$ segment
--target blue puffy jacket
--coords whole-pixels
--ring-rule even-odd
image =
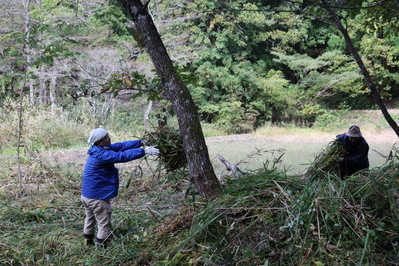
[[[88,198],[95,199],[111,199],[117,196],[118,193],[119,181],[118,169],[113,165],[116,163],[121,163],[126,162],[143,157],[145,154],[144,149],[140,148],[142,145],[141,140],[135,140],[131,141],[128,141],[111,144],[108,150],[94,145],[88,150],[88,158],[84,170],[82,184],[82,195]]]

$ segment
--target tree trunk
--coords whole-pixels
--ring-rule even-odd
[[[214,172],[209,156],[198,115],[197,109],[187,88],[176,71],[157,30],[151,17],[147,11],[147,7],[142,4],[140,0],[120,0],[135,23],[136,29],[139,33],[145,45],[163,85],[165,90],[163,96],[171,101],[174,112],[176,113],[187,159],[191,179],[201,196],[207,198],[211,198],[220,195],[221,191],[221,186]]]
[[[57,78],[54,74],[51,78],[51,81],[49,91],[49,95],[51,106],[51,111],[52,115],[56,116],[57,107],[55,94]]]
[[[149,104],[146,111],[144,115],[144,128],[147,132],[149,129],[149,115],[152,109],[153,101],[151,100],[150,99]]]
[[[40,105],[48,103],[47,102],[47,97],[46,84],[47,80],[43,77],[40,77],[39,75],[39,93],[38,97],[39,103]]]

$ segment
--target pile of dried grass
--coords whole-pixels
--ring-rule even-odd
[[[322,152],[317,155],[305,174],[304,176],[307,178],[321,178],[325,177],[330,174],[340,176],[340,177],[344,175],[345,169],[342,169],[338,161],[338,157],[344,156],[345,150],[342,145],[338,140],[334,140],[327,145]]]
[[[170,172],[184,168],[187,166],[187,161],[184,150],[182,138],[178,130],[168,126],[160,126],[153,132],[146,132],[142,139],[146,139],[146,145],[153,146],[157,146],[160,151],[159,158],[161,163],[165,168],[166,172]]]
[[[192,208],[188,205],[171,215],[155,228],[156,237],[150,247],[142,253],[140,263],[147,264],[161,261],[166,264],[175,265],[306,265],[314,264],[327,265],[394,265],[399,259],[397,250],[398,246],[399,196],[398,188],[399,176],[398,166],[399,156],[395,155],[384,167],[369,171],[362,171],[344,180],[333,173],[338,148],[331,142],[328,148],[318,158],[315,162],[321,170],[318,174],[330,173],[319,179],[306,179],[290,177],[284,172],[266,170],[239,178],[227,180],[224,187],[224,193],[217,198],[206,201],[192,201]],[[331,165],[321,164],[332,157]]]

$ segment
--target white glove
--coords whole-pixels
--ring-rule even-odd
[[[155,148],[155,146],[152,146],[145,148],[145,154],[157,157],[159,154],[159,149]]]

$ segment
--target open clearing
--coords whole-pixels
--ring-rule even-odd
[[[217,174],[222,175],[227,173],[222,165],[217,158],[218,153],[232,163],[236,164],[243,160],[239,165],[241,169],[248,169],[253,170],[262,167],[263,163],[268,160],[272,160],[277,157],[283,152],[285,152],[281,159],[281,166],[287,168],[289,174],[299,174],[304,172],[315,157],[318,154],[334,139],[336,134],[344,133],[345,131],[338,131],[338,133],[314,133],[310,132],[294,134],[294,133],[271,136],[263,136],[255,134],[233,135],[228,136],[207,138],[208,149]],[[370,168],[379,167],[386,161],[378,152],[387,157],[392,147],[398,139],[393,130],[385,130],[385,131],[369,133],[363,131],[363,135],[367,141],[370,147],[369,155],[370,163]],[[252,154],[258,150],[262,150],[261,155],[248,158],[248,155]]]
[[[275,159],[281,156],[278,166],[286,169],[288,175],[294,175],[304,173],[314,159],[330,142],[334,140],[336,135],[346,132],[347,126],[356,123],[361,127],[362,133],[370,146],[369,157],[371,169],[382,165],[387,161],[383,156],[389,155],[391,149],[398,139],[395,133],[388,125],[379,110],[364,110],[360,111],[351,111],[350,116],[341,118],[341,127],[333,131],[314,130],[301,128],[286,128],[270,126],[266,126],[260,130],[252,134],[245,134],[210,137],[206,138],[209,154],[216,173],[219,177],[229,174],[226,170],[224,165],[219,161],[217,155],[221,155],[231,163],[239,166],[242,171],[249,171],[262,168],[265,163],[270,167]],[[82,169],[86,159],[86,151],[88,147],[77,148],[57,151],[48,155],[44,155],[45,159],[56,160],[58,164],[75,164],[77,169]],[[118,166],[123,172],[125,168],[130,169],[135,165],[140,163],[140,159],[126,164],[122,164]],[[399,119],[399,109],[390,109],[389,111],[395,120]]]
[[[247,134],[223,136],[212,137],[206,138],[209,153],[217,176],[221,176],[229,174],[222,163],[218,160],[217,155],[221,155],[231,163],[238,164],[241,170],[246,171],[258,169],[268,162],[270,167],[274,159],[282,156],[278,166],[287,168],[287,174],[293,175],[303,173],[314,159],[329,143],[335,139],[335,133],[319,133],[309,131],[304,133],[277,134],[272,136],[263,136],[260,134]],[[370,133],[362,132],[368,142],[370,147],[369,157],[371,166],[370,168],[378,167],[385,163],[385,159],[375,151],[387,156],[398,138],[392,130],[385,130],[383,131]],[[86,159],[86,153],[87,147],[77,148],[52,152],[47,151],[43,153],[52,153],[50,156],[43,156],[49,160],[54,160],[59,164],[73,164],[78,169],[82,169]],[[121,170],[128,169],[132,169],[133,165],[138,164],[140,159],[126,164],[117,165]],[[337,134],[345,132],[340,130]]]

